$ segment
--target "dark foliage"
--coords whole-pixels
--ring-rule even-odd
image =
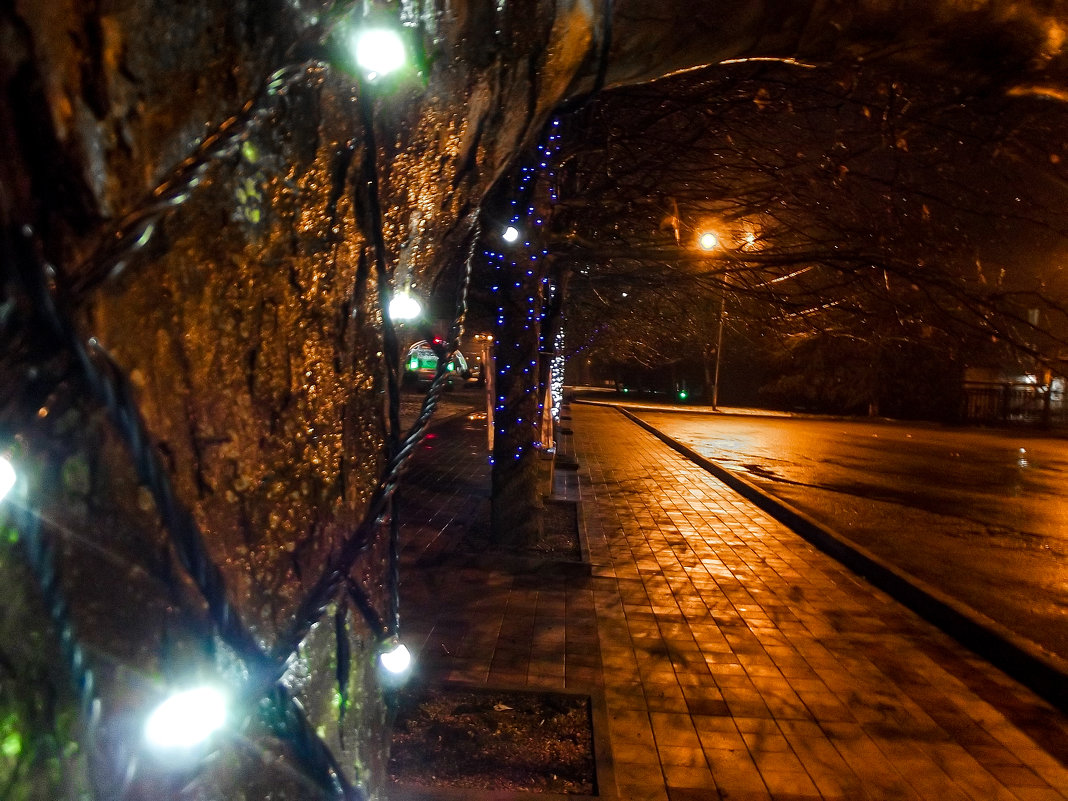
[[[919,357],[956,376],[964,364],[991,357],[990,343],[1000,343],[996,356],[1055,366],[1068,355],[1068,274],[1060,261],[1068,252],[1062,131],[1068,111],[1021,88],[964,91],[950,83],[870,66],[802,67],[750,63],[607,94],[585,122],[591,132],[566,162],[552,224],[563,254],[561,269],[570,273],[569,350],[602,363],[664,367],[714,358],[717,311],[725,293],[727,341],[740,341],[775,373],[767,397],[796,396],[831,409],[898,407],[923,416],[953,404],[948,382],[925,381],[913,367]],[[920,379],[919,395],[940,394],[904,404],[898,389]],[[699,234],[715,230],[718,245],[707,253],[696,246]]]

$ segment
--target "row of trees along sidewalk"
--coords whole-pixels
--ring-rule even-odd
[[[806,388],[816,399],[848,409],[876,408],[888,397],[922,394],[934,375],[954,375],[935,395],[912,404],[921,415],[943,406],[964,365],[999,355],[1063,370],[1068,282],[1062,260],[1068,251],[1062,160],[1065,107],[1034,96],[1008,96],[992,87],[961,89],[918,76],[845,68],[806,69],[762,64],[734,67],[605,96],[587,122],[596,133],[568,159],[552,226],[558,270],[570,273],[568,350],[623,364],[666,364],[681,355],[712,360],[718,298],[728,297],[730,330],[739,347],[762,356],[771,371],[770,397],[795,396]],[[697,247],[698,235],[709,228],[720,234],[721,248],[708,254]]]
[[[955,414],[964,366],[994,359],[1063,372],[1068,348],[1068,270],[1064,131],[1068,109],[1044,96],[973,82],[964,87],[914,72],[852,64],[823,67],[748,62],[607,93],[568,122],[584,134],[569,138],[552,183],[533,194],[543,226],[531,235],[531,248],[550,251],[534,272],[505,287],[507,318],[502,345],[527,363],[556,341],[556,326],[565,320],[567,357],[616,365],[626,374],[636,367],[701,360],[708,391],[720,302],[725,297],[730,345],[759,370],[764,399],[845,411],[939,417]],[[523,373],[512,371],[510,393],[529,404],[521,414],[511,401],[498,415],[497,428],[507,432],[497,454],[494,496],[501,500],[498,533],[516,535],[536,499],[534,458],[500,467],[503,455],[537,439],[536,393],[522,386]],[[547,310],[541,329],[524,332],[521,311],[533,295]],[[709,253],[696,246],[700,233],[716,230],[721,246]]]

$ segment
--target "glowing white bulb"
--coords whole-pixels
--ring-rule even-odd
[[[509,226],[503,231],[502,238],[507,242],[512,243],[518,240],[519,236],[519,231],[513,226]]]
[[[3,500],[15,485],[17,479],[17,475],[13,465],[8,458],[4,456],[0,456],[0,500]]]
[[[407,53],[404,40],[398,31],[384,27],[361,28],[353,35],[352,45],[357,65],[367,73],[369,79],[373,80],[378,77],[395,71],[404,66],[407,61]]]
[[[390,302],[388,312],[391,319],[396,320],[410,320],[419,317],[422,312],[422,307],[417,299],[406,293],[402,293],[393,297]]]
[[[699,239],[699,246],[704,250],[713,250],[718,244],[718,238],[714,233],[706,232],[701,235]]]
[[[145,725],[145,737],[150,744],[159,749],[178,749],[192,747],[204,741],[225,724],[227,717],[227,700],[225,694],[217,688],[202,686],[176,693],[159,705],[150,715]]]
[[[410,667],[412,660],[410,652],[403,643],[396,642],[391,649],[382,652],[379,657],[381,663],[384,669],[391,674],[398,675],[403,673]]]

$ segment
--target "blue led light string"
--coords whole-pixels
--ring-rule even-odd
[[[495,319],[496,341],[503,344],[509,338],[500,336],[507,324],[507,315],[503,299],[514,294],[512,290],[526,287],[531,290],[525,297],[523,331],[538,330],[545,316],[542,292],[533,291],[533,281],[523,281],[524,277],[532,279],[538,276],[542,261],[549,251],[536,245],[536,230],[544,225],[544,220],[538,216],[534,198],[538,181],[544,179],[548,185],[549,201],[555,203],[558,198],[555,186],[556,173],[553,163],[561,144],[560,118],[553,118],[547,125],[534,154],[534,163],[520,166],[514,197],[509,202],[509,226],[519,233],[519,238],[512,247],[501,249],[486,248],[482,253],[492,265],[494,273],[491,291],[499,297]],[[537,374],[537,360],[517,359],[514,354],[502,354],[499,349],[497,374],[508,378],[510,373]],[[507,411],[508,396],[499,390],[494,398],[495,419]],[[496,437],[503,437],[508,429],[504,420],[499,418],[496,422]],[[525,448],[520,442],[511,456],[516,461],[522,458]],[[540,426],[541,401],[533,423],[535,428]],[[543,285],[548,285],[548,278],[543,276],[537,279]],[[525,394],[529,394],[532,381],[527,380]],[[520,348],[520,342],[512,342],[513,351]],[[516,418],[515,423],[522,424],[523,418]],[[505,382],[496,381],[498,387]]]

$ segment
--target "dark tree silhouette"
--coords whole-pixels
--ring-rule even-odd
[[[738,66],[605,95],[588,122],[593,134],[570,155],[553,224],[565,270],[571,270],[569,348],[625,363],[668,363],[682,351],[707,363],[715,352],[714,319],[725,295],[731,333],[764,341],[763,351],[793,365],[776,385],[782,394],[826,384],[811,374],[821,342],[832,352],[855,354],[844,363],[864,364],[834,399],[837,407],[877,409],[894,367],[927,352],[957,362],[994,339],[1025,358],[1053,365],[1064,356],[1066,276],[1061,260],[1068,252],[1060,128],[1068,117],[1061,105],[1026,95],[970,90],[900,72],[854,67],[804,68],[763,65]],[[705,229],[719,233],[714,249],[701,252],[696,239]]]

